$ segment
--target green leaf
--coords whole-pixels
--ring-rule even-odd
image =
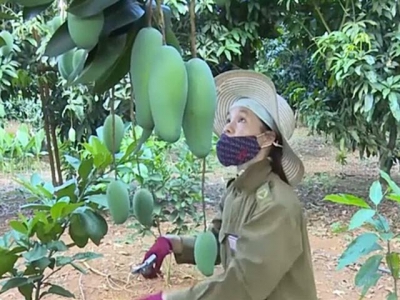
[[[7,13],[1,12],[0,13],[0,20],[13,20],[18,18],[15,16],[13,16]]]
[[[390,253],[386,255],[386,262],[391,272],[391,275],[395,278],[399,278],[400,266],[400,258],[399,253],[395,252],[390,252]]]
[[[396,194],[400,195],[400,188],[390,177],[387,173],[382,170],[380,170],[380,175],[388,184],[392,191]]]
[[[381,250],[382,248],[377,242],[380,238],[374,233],[364,233],[353,240],[342,254],[339,259],[339,261],[337,269],[339,270],[348,265],[354,263],[363,256],[367,255],[374,251]]]
[[[127,0],[121,0],[113,5],[108,7],[104,11],[105,20],[102,35],[109,36],[112,32],[113,35],[118,34],[124,34],[130,29],[130,25],[135,22],[139,20],[145,13],[141,6],[139,2],[135,1]]]
[[[78,213],[74,213],[71,215],[69,227],[69,234],[71,238],[78,247],[81,248],[85,247],[87,244],[89,239],[89,235],[87,233],[84,229],[84,221],[82,215],[81,215],[78,210]]]
[[[351,219],[349,227],[349,230],[352,230],[361,226],[367,221],[371,219],[375,214],[375,210],[371,209],[360,209],[355,213]]]
[[[0,254],[0,277],[7,273],[8,272],[12,271],[15,264],[18,259],[18,256],[14,254],[10,253],[3,253],[5,254]]]
[[[39,297],[42,298],[47,295],[52,294],[53,294],[68,298],[75,298],[75,295],[69,291],[62,287],[58,285],[51,284],[51,287]]]
[[[0,47],[4,46],[5,44],[6,46],[6,41],[1,37],[0,38]],[[1,114],[0,117],[2,117]]]
[[[39,244],[41,243],[36,242],[31,250],[23,254],[23,255],[27,262],[33,262],[47,256],[47,248],[43,245]]]
[[[127,36],[125,35],[119,35],[100,40],[97,46],[95,51],[91,51],[90,56],[93,57],[93,60],[85,66],[81,74],[75,79],[73,83],[88,84],[97,81],[115,62],[122,53],[126,42]],[[88,58],[87,62],[90,60]]]
[[[400,203],[400,194],[390,194],[386,196],[387,199]]]
[[[48,243],[46,245],[49,250],[57,251],[67,251],[68,249],[68,248],[65,243],[61,240],[57,240],[59,241],[52,241]]]
[[[87,270],[86,270],[81,266],[80,265],[73,262],[71,262],[71,266],[75,268],[77,271],[81,272],[81,273],[86,275],[88,273]]]
[[[369,195],[369,196],[371,200],[375,205],[379,205],[383,198],[383,195],[381,183],[378,180],[373,182],[370,188]]]
[[[75,254],[72,256],[73,260],[84,260],[86,261],[95,259],[103,257],[103,255],[99,253],[91,252],[83,252]]]
[[[82,214],[84,224],[84,228],[88,235],[90,239],[95,245],[99,246],[101,241],[107,233],[108,231],[108,225],[104,218],[96,212],[88,208],[86,208]]]
[[[36,6],[32,7],[28,7],[24,6],[23,9],[23,20],[26,21],[32,19],[43,12],[49,7],[53,4],[53,2],[49,2],[51,3]]]
[[[396,294],[397,293],[391,292],[387,295],[387,296],[386,300],[398,300],[398,298]]]
[[[78,170],[78,169],[80,165],[80,161],[79,159],[69,155],[64,155],[65,160],[76,170]]]
[[[77,200],[76,191],[77,185],[75,177],[64,182],[62,185],[55,188],[55,193],[57,197],[57,199],[68,198],[70,202],[74,202]]]
[[[68,203],[64,202],[58,202],[54,205],[53,205],[50,211],[50,214],[53,220],[56,222],[58,221],[58,219],[63,217],[63,211],[66,206],[68,206]]]
[[[387,219],[387,218],[380,214],[377,214],[377,219],[371,219],[367,220],[367,222],[374,226],[375,229],[381,234],[381,238],[386,239],[384,240],[389,239],[393,237],[393,232],[391,232],[389,223]]]
[[[336,203],[342,204],[355,206],[363,208],[370,208],[370,207],[365,200],[356,196],[349,194],[332,194],[324,196],[324,200],[330,201]]]
[[[398,93],[392,92],[388,95],[389,101],[390,110],[393,116],[396,120],[398,122],[400,122],[400,113],[399,98],[400,98]]]
[[[106,8],[114,4],[120,0],[75,0],[70,3],[70,4],[67,10],[69,12],[73,14],[82,18],[88,17],[96,15],[101,12]]]
[[[78,169],[78,173],[79,175],[81,180],[86,180],[91,173],[93,169],[93,159],[91,156],[90,158],[84,159],[80,164]]]
[[[28,229],[26,225],[23,222],[15,220],[13,220],[9,222],[11,228],[23,234],[28,234]]]
[[[9,290],[11,289],[20,287],[30,283],[30,279],[26,277],[15,277],[5,281],[0,292],[0,293],[4,293]]]
[[[384,256],[379,254],[378,255],[374,255],[368,258],[362,266],[358,272],[355,277],[355,284],[359,287],[363,287],[362,296],[365,296],[368,291],[370,287],[375,286],[381,275],[378,271],[381,262]]]
[[[23,295],[25,300],[31,300],[33,299],[32,295],[33,293],[34,285],[35,284],[32,283],[28,284],[18,287],[18,291]]]
[[[95,203],[96,204],[100,206],[98,207],[103,207],[107,209],[108,209],[108,205],[107,198],[105,194],[95,194],[97,195],[92,195],[88,197],[87,202]]]
[[[365,112],[369,112],[372,108],[374,103],[374,98],[372,94],[368,94],[365,96],[364,103],[364,110]]]
[[[46,47],[44,55],[50,57],[56,57],[76,47],[75,43],[73,41],[70,36],[68,29],[67,21],[66,21],[58,28],[50,39]]]
[[[110,68],[100,77],[95,81],[94,92],[100,94],[105,92],[119,83],[122,78],[129,72],[130,67],[131,51],[133,44],[135,38],[137,33],[137,28],[135,28],[128,34],[126,42],[125,47],[122,52],[122,53]]]

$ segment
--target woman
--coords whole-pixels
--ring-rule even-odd
[[[220,215],[213,219],[210,230],[216,235],[220,249],[217,263],[222,263],[225,271],[221,274],[217,274],[191,287],[175,291],[161,292],[142,299],[145,300],[296,300],[316,300],[317,296],[313,273],[311,255],[305,219],[300,202],[292,188],[301,181],[304,171],[303,163],[290,147],[287,141],[294,131],[294,118],[292,110],[283,98],[277,95],[273,83],[266,77],[253,71],[233,70],[221,74],[216,77],[218,96],[218,103],[214,129],[220,139],[217,144],[217,157],[224,166],[238,166],[238,176],[227,183],[227,190],[220,203]],[[164,257],[172,251],[178,264],[185,263],[195,264],[193,252],[195,237],[167,235],[159,238],[146,254],[145,259],[154,253],[158,258],[154,268],[147,278],[157,277]]]

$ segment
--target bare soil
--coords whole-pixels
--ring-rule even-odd
[[[298,194],[303,203],[309,219],[309,231],[313,255],[315,275],[320,299],[326,300],[347,299],[345,300],[359,299],[359,290],[354,287],[354,277],[358,266],[336,271],[337,259],[351,239],[353,233],[342,232],[341,227],[346,224],[354,211],[351,207],[342,207],[322,200],[326,194],[341,192],[352,193],[363,197],[367,196],[371,182],[378,177],[378,167],[376,159],[359,160],[357,155],[349,155],[347,165],[343,166],[335,161],[336,151],[329,142],[322,137],[308,136],[305,128],[298,128],[291,141],[304,162],[307,174],[303,182],[298,189]],[[74,269],[68,267],[52,275],[52,283],[61,285],[75,294],[76,299],[88,300],[107,299],[138,299],[142,296],[161,290],[178,289],[203,279],[194,266],[176,265],[173,259],[167,258],[163,266],[164,278],[153,280],[146,280],[137,276],[129,276],[129,271],[132,264],[140,263],[145,252],[154,241],[154,237],[133,238],[134,230],[130,224],[115,226],[110,222],[109,233],[99,247],[91,244],[83,251],[92,251],[103,254],[103,258],[81,263],[82,267],[88,270],[88,274],[82,275]],[[0,230],[6,228],[9,220],[14,216],[19,206],[24,200],[16,185],[11,181],[9,173],[0,177]],[[207,194],[208,198],[217,200],[223,189],[223,178],[227,178],[227,171],[218,169],[208,178]],[[366,298],[371,299],[383,300],[392,286],[390,278],[384,275],[378,285]],[[383,206],[384,212],[394,223],[399,214],[398,207],[391,202]],[[0,300],[13,299],[23,299],[15,290],[1,295]],[[392,174],[397,179],[398,167],[394,167]],[[57,296],[49,296],[45,299],[65,299]],[[43,169],[41,173],[48,176],[48,172]],[[211,204],[208,212],[212,214],[213,208]],[[79,248],[70,252],[82,252]]]

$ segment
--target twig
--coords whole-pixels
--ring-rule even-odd
[[[90,266],[87,262],[83,262],[86,268],[95,274],[96,274],[102,277],[105,277],[110,288],[114,290],[119,291],[126,290],[124,291],[134,292],[126,287],[130,284],[130,281],[131,273],[128,273],[127,278],[125,282],[124,281],[117,278],[115,278],[110,274],[106,274]],[[122,286],[116,283],[119,282],[123,284],[123,286]]]
[[[191,53],[193,58],[197,57],[196,40],[196,34],[195,15],[195,0],[190,0],[189,4],[190,24],[191,33],[190,35]]]
[[[152,26],[152,0],[148,0],[147,7],[146,6],[147,20],[147,26],[150,27]]]
[[[85,296],[83,288],[82,281],[83,274],[81,272],[79,279],[79,285],[80,291],[82,298],[82,300],[85,300]]]

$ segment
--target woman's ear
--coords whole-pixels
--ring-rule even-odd
[[[262,134],[262,135],[258,137],[258,142],[261,148],[266,148],[272,145],[276,140],[277,136],[275,132],[273,131],[267,131]]]

